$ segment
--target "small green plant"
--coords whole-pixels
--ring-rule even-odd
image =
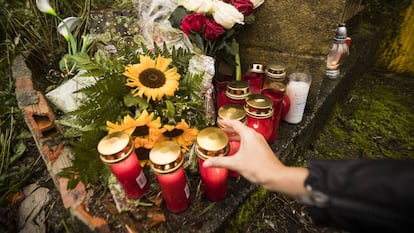
[[[0,183],[0,206],[3,206],[8,203],[7,198],[26,184],[31,178],[35,171],[33,169],[39,160],[40,156],[29,164],[21,163],[22,158],[26,150],[26,146],[23,140],[29,135],[27,130],[19,122],[23,121],[21,112],[18,108],[16,99],[14,93],[14,87],[11,82],[11,80],[4,79],[0,81],[1,86],[7,87],[4,90],[0,90],[0,101],[3,103],[0,107]],[[4,72],[0,72],[4,74],[2,77],[7,77]]]
[[[66,54],[62,58],[59,63],[59,67],[62,72],[62,77],[70,77],[74,75],[78,70],[78,66],[76,62],[74,57],[88,57],[87,50],[91,44],[90,35],[88,34],[82,36],[81,50],[78,50],[78,42],[76,37],[72,33],[78,26],[82,18],[72,16],[62,19],[56,12],[54,8],[50,5],[49,0],[36,0],[36,5],[39,10],[44,13],[48,14],[57,18],[60,22],[57,27],[57,31],[64,37],[67,42],[67,46],[68,50]]]

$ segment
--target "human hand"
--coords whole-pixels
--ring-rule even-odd
[[[233,131],[236,133],[229,139],[240,140],[240,149],[232,156],[218,157],[210,158],[204,162],[204,167],[223,167],[238,172],[249,181],[260,185],[267,189],[293,195],[297,195],[306,191],[303,184],[308,174],[307,168],[288,167],[283,164],[274,153],[262,135],[258,133],[253,129],[248,127],[239,121],[235,120],[221,120],[220,123],[225,126],[224,130],[229,132]]]

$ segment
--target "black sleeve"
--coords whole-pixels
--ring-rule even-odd
[[[414,230],[414,162],[410,161],[382,160],[372,160],[357,159],[353,160],[308,160],[309,175],[305,182],[306,187],[313,192],[323,193],[327,198],[324,204],[318,207],[312,206],[308,207],[309,212],[315,223],[328,226],[337,226],[353,232],[409,232]]]

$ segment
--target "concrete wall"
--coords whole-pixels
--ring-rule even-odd
[[[260,63],[264,64],[279,63],[285,65],[288,74],[296,70],[307,69],[312,73],[317,74],[323,74],[325,67],[325,58],[331,46],[337,24],[340,20],[345,4],[345,0],[331,0],[327,1],[315,0],[286,0],[282,1],[274,0],[265,0],[264,4],[255,10],[256,22],[243,30],[238,38],[240,45],[240,50],[242,70],[247,70],[252,63]]]

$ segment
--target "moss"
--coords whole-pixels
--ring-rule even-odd
[[[414,99],[411,91],[414,86],[414,80],[409,77],[382,77],[365,75],[357,84],[353,90],[348,96],[347,102],[343,105],[335,107],[329,120],[318,140],[315,144],[312,157],[319,158],[384,158],[405,159],[414,158],[414,140],[413,136],[414,130]]]
[[[256,213],[256,212],[260,205],[262,205],[268,194],[268,193],[269,192],[262,188],[258,188],[239,208],[236,214],[229,220],[229,224],[227,226],[225,230],[225,232],[229,233],[234,232],[239,232],[243,229],[250,223],[252,222],[252,218]]]
[[[377,66],[384,69],[399,73],[403,73],[414,74],[414,55],[413,57],[414,48],[412,45],[414,41],[414,35],[412,32],[414,29],[414,1],[404,1],[401,8],[400,12],[397,12],[391,15],[393,21],[392,22],[393,26],[389,27],[384,38],[381,42],[381,46],[378,55]]]

